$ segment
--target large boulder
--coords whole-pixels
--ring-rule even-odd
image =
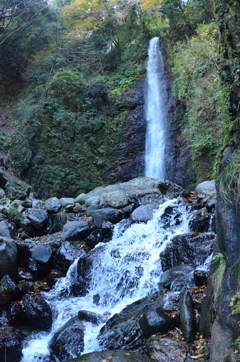
[[[8,274],[13,277],[16,277],[17,267],[17,258],[18,254],[17,250],[17,246],[14,240],[2,237],[0,237],[0,261],[1,259],[0,268],[0,278],[4,276],[6,274]]]
[[[193,272],[195,268],[194,266],[190,265],[178,265],[174,267],[165,271],[161,276],[159,285],[159,289],[167,288],[168,289],[175,292],[181,290],[183,286],[191,287],[194,286],[194,277]]]
[[[62,205],[61,204],[60,200],[58,198],[54,197],[50,198],[45,201],[45,209],[50,213],[57,213],[60,209]]]
[[[11,238],[9,229],[8,224],[6,221],[1,221],[0,224],[0,236],[7,238]]]
[[[130,217],[132,221],[137,222],[146,222],[152,218],[154,211],[154,210],[159,206],[154,203],[155,204],[150,204],[142,205],[136,208],[132,213]]]
[[[109,193],[115,191],[120,191],[127,196],[140,196],[144,195],[158,193],[156,194],[169,195],[173,195],[175,196],[180,194],[182,190],[181,187],[169,181],[161,179],[155,179],[147,177],[139,177],[131,180],[127,182],[111,185],[104,187],[98,187],[91,191],[87,195],[88,197],[97,196],[101,197],[103,193],[104,194]]]
[[[80,241],[87,237],[90,232],[89,225],[87,221],[83,220],[78,220],[80,221],[70,221],[65,224],[63,228],[61,239],[63,241]]]
[[[154,334],[157,333],[165,333],[173,329],[177,326],[177,322],[175,318],[170,317],[166,314],[164,312],[162,308],[158,308],[156,309],[147,311],[144,315],[140,318],[139,323],[144,336],[145,337],[149,337]]]
[[[33,249],[31,254],[31,258],[36,261],[43,264],[47,264],[50,260],[52,256],[53,252],[52,248],[50,246],[42,244],[37,244],[39,245],[35,245]]]
[[[213,180],[209,181],[205,181],[197,185],[197,188],[196,186],[195,190],[198,194],[211,195],[216,195],[216,192],[215,181]]]
[[[91,211],[90,214],[92,216],[93,220],[93,224],[98,228],[102,228],[103,224],[104,221],[108,221],[113,224],[115,224],[121,220],[122,218],[122,213],[117,210],[116,210],[113,208],[108,207],[108,208],[99,209]]]
[[[50,308],[48,304],[43,298],[40,294],[29,293],[24,295],[22,299],[25,312],[25,314],[30,325],[37,329],[45,330],[49,330],[51,328],[52,322],[52,313]]]
[[[82,321],[77,318],[79,317],[74,317],[69,320],[55,333],[50,342],[49,346],[55,356],[62,361],[64,361],[68,358],[70,358],[74,355],[80,355],[84,348],[84,325]]]
[[[124,308],[121,312],[112,316],[108,321],[102,328],[98,336],[99,343],[101,347],[108,349],[131,349],[141,351],[145,351],[145,345],[146,339],[140,326],[139,321],[142,315],[143,315],[149,311],[154,310],[158,308],[163,308],[166,303],[167,299],[165,293],[161,294],[156,292],[152,295],[144,298],[133,303]],[[172,304],[175,306],[175,303]]]
[[[209,255],[211,255],[212,251],[213,244],[215,240],[215,235],[212,233],[202,233],[190,232],[192,233],[181,234],[173,237],[171,241],[167,246],[165,250],[160,254],[162,267],[163,271],[164,271],[178,265],[183,264],[192,264],[197,266],[202,265]]]

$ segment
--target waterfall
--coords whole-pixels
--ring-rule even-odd
[[[165,158],[164,154],[165,150],[165,133],[167,113],[167,99],[168,101],[166,82],[165,78],[163,58],[159,48],[159,38],[155,37],[150,41],[148,53],[147,74],[147,85],[145,101],[145,109],[147,125],[146,138],[145,165],[145,176],[155,178],[165,178]]]
[[[52,290],[44,295],[53,312],[54,318],[51,333],[41,332],[34,335],[29,338],[23,350],[22,362],[50,362],[51,354],[48,348],[48,344],[55,332],[72,317],[76,316],[79,310],[88,310],[103,315],[112,315],[119,312],[129,304],[158,290],[158,284],[161,273],[160,253],[166,248],[172,237],[189,231],[188,225],[189,213],[187,205],[179,199],[166,200],[155,212],[152,219],[145,223],[130,223],[125,219],[115,226],[113,238],[109,243],[99,243],[91,252],[94,257],[93,264],[91,268],[91,280],[88,294],[84,297],[73,297],[69,292],[69,287],[76,273],[76,261],[70,268],[65,278],[60,279]],[[84,353],[99,350],[97,336],[102,325],[96,326],[84,321],[85,325]],[[170,207],[173,211],[166,221],[166,211]],[[99,296],[97,304],[95,299],[95,295]]]

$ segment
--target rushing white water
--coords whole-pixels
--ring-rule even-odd
[[[145,176],[156,178],[164,178],[165,174],[165,158],[164,154],[165,150],[165,135],[167,112],[167,99],[168,101],[166,82],[164,71],[164,67],[163,58],[159,48],[159,38],[155,37],[150,41],[148,53],[147,74],[147,87],[145,101],[145,108],[147,125],[146,138],[145,165]]]
[[[91,253],[95,253],[92,269],[90,288],[86,297],[70,297],[67,292],[76,271],[76,261],[70,268],[66,277],[59,280],[51,292],[45,293],[45,297],[51,307],[54,317],[52,330],[49,334],[44,332],[31,336],[23,350],[22,362],[48,362],[50,354],[47,345],[56,331],[72,317],[77,315],[79,310],[87,310],[103,315],[107,313],[111,315],[120,311],[127,305],[156,291],[161,273],[161,265],[159,256],[174,235],[188,232],[188,216],[187,207],[178,199],[166,201],[156,210],[152,219],[146,223],[135,223],[126,229],[125,220],[116,225],[112,241],[106,244],[99,243]],[[102,325],[96,326],[89,322],[85,322],[86,329],[84,342],[85,348],[84,353],[99,350],[97,336]],[[164,213],[167,207],[171,207],[173,211],[171,215]],[[100,295],[98,305],[93,302],[96,295]]]

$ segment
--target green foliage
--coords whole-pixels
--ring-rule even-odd
[[[177,44],[171,52],[171,60],[172,69],[175,79],[173,86],[173,92],[185,103],[186,109],[183,125],[183,134],[188,143],[191,150],[191,155],[197,176],[197,182],[212,178],[215,159],[219,153],[222,147],[222,143],[224,128],[224,123],[222,118],[223,98],[223,91],[219,74],[218,64],[217,31],[214,24],[204,25],[198,25],[197,35],[193,37],[187,42]]]

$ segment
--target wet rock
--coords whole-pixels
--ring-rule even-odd
[[[9,304],[12,300],[10,293],[2,287],[0,287],[0,306],[7,304]]]
[[[146,222],[151,219],[154,211],[158,206],[159,205],[153,204],[148,204],[146,205],[142,205],[136,208],[133,212],[130,217],[132,221],[137,222]]]
[[[151,358],[155,361],[162,362],[167,362],[171,361],[178,362],[185,362],[188,352],[188,346],[182,342],[180,341],[173,340],[168,338],[160,338],[157,336],[153,335],[148,339],[147,344],[148,353]]]
[[[45,201],[45,209],[50,213],[56,213],[60,210],[61,206],[61,202],[60,201],[57,197],[53,197],[48,199]]]
[[[53,252],[51,247],[47,245],[41,244],[39,244],[35,246],[34,247],[31,254],[31,258],[37,262],[44,264],[50,263],[49,262],[52,256]]]
[[[197,185],[196,189],[194,190],[199,194],[212,195],[216,195],[216,192],[215,181],[213,180],[209,181],[205,181]]]
[[[3,325],[1,326],[0,327],[0,360],[4,362],[9,362],[7,361],[16,362],[20,362],[22,355],[22,344],[24,337],[25,337],[23,333],[16,329],[7,325]]]
[[[56,255],[54,261],[57,266],[61,269],[65,271],[67,271],[70,266],[75,259],[85,254],[85,251],[82,249],[78,249],[73,246],[70,242],[66,241],[64,242],[63,242]]]
[[[156,308],[158,309],[148,311],[140,318],[139,323],[144,337],[149,337],[154,334],[157,333],[165,333],[173,329],[177,326],[177,322],[175,318],[170,317],[166,314],[164,312],[161,308]]]
[[[171,242],[167,246],[165,250],[160,254],[162,267],[163,271],[164,271],[178,265],[183,264],[192,264],[197,266],[203,264],[206,259],[212,252],[212,247],[215,240],[215,235],[212,233],[200,233],[193,232],[189,233],[178,235],[172,238]]]
[[[214,198],[210,198],[206,203],[206,208],[208,212],[211,212],[214,208],[215,210],[217,199],[216,201],[216,197],[212,197]]]
[[[2,189],[6,189],[5,188],[9,182],[9,178],[8,177],[4,171],[0,170],[0,186]]]
[[[181,222],[181,214],[178,212],[176,212],[174,207],[170,206],[168,206],[165,210],[163,214],[160,219],[163,223],[163,227],[166,228],[177,225]]]
[[[145,355],[137,352],[126,351],[122,350],[108,350],[110,351],[106,351],[94,352],[82,355],[82,356],[67,360],[67,361],[64,362],[98,362],[109,361],[128,362],[153,362],[153,360]]]
[[[9,223],[5,221],[1,221],[0,224],[0,236],[7,238],[11,238],[9,229],[8,224]]]
[[[209,275],[209,271],[199,270],[195,270],[194,273],[194,278],[196,286],[200,286],[208,284],[207,283],[207,282]]]
[[[122,219],[122,215],[119,211],[112,208],[106,208],[102,209],[93,210],[90,215],[92,216],[94,225],[98,228],[102,228],[103,224],[104,221],[108,221],[113,224],[115,224],[121,220]]]
[[[112,237],[113,231],[112,227],[108,228],[104,227],[106,228],[98,229],[94,230],[86,239],[86,243],[89,248],[93,249],[98,243],[102,242],[106,242],[110,241]]]
[[[52,350],[54,355],[62,361],[64,361],[68,358],[71,358],[72,355],[80,355],[84,348],[84,327],[83,322],[78,319],[77,317],[73,317],[55,333],[49,344],[50,349]]]
[[[26,323],[26,317],[21,307],[17,301],[13,301],[7,310],[7,318],[10,324],[15,325],[25,325]]]
[[[183,286],[191,287],[194,286],[194,282],[193,273],[195,267],[190,265],[179,265],[165,271],[160,278],[159,289],[163,289],[164,288],[168,289],[172,291],[179,291],[181,290]]]
[[[9,275],[6,275],[1,279],[0,284],[0,288],[5,290],[6,291],[10,294],[11,298],[16,299],[20,297],[21,293],[19,288],[10,277]]]
[[[46,330],[50,329],[52,324],[52,313],[50,307],[40,294],[25,294],[22,299],[25,313],[26,316],[30,325],[37,329]]]
[[[107,349],[131,349],[141,351],[145,351],[145,342],[146,340],[140,327],[139,322],[140,316],[146,313],[147,311],[155,309],[163,306],[163,302],[164,294],[155,293],[152,295],[137,301],[131,304],[124,308],[121,312],[116,314],[110,318],[100,331],[98,338],[100,346]]]
[[[78,313],[78,318],[79,320],[83,320],[89,322],[93,324],[98,325],[104,322],[106,322],[107,318],[107,316],[103,316],[93,312],[84,310],[80,310]]]
[[[183,290],[181,294],[180,301],[180,317],[181,327],[183,334],[184,339],[189,343],[193,342],[194,338],[195,338],[196,330],[194,319],[194,310],[192,298],[188,290]]]
[[[26,216],[29,221],[31,222],[31,226],[32,226],[35,232],[44,233],[47,223],[48,215],[46,211],[42,209],[34,208],[30,208],[32,209],[28,209],[28,212]]]
[[[63,211],[61,212],[60,212],[52,218],[52,224],[49,231],[50,231],[50,233],[60,232],[62,231],[65,224],[66,224],[68,220],[67,218],[67,214]]]
[[[63,241],[80,241],[82,240],[89,235],[90,231],[88,222],[83,220],[78,220],[80,221],[72,221],[68,222],[64,225],[62,234],[61,239]]]
[[[127,205],[128,203],[128,198],[125,194],[124,192],[120,191],[112,191],[114,192],[104,193],[101,196],[101,202],[100,200],[101,205],[107,205],[110,207],[117,208],[121,208]]]
[[[209,229],[210,225],[210,221],[211,215],[208,213],[206,208],[204,208],[194,212],[189,222],[189,225],[190,231],[199,232],[207,232]]]
[[[16,265],[18,253],[17,250],[17,246],[15,242],[11,239],[0,237],[0,261],[1,259],[0,268],[0,278],[4,276],[5,274],[9,274],[12,278],[16,277],[17,269],[17,265]]]

